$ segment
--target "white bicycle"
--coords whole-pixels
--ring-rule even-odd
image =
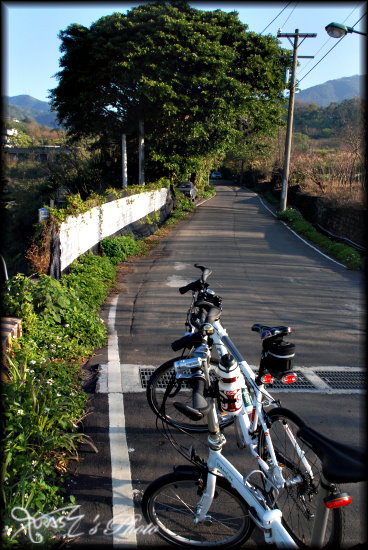
[[[155,412],[164,423],[193,432],[195,423],[204,421],[199,430],[208,429],[208,455],[205,460],[200,458],[192,447],[186,457],[193,464],[176,468],[174,472],[159,478],[148,487],[142,500],[142,510],[147,521],[157,526],[159,535],[169,542],[183,546],[234,547],[243,544],[249,537],[255,524],[262,529],[266,543],[273,543],[280,547],[310,547],[341,546],[344,532],[343,509],[352,500],[348,494],[340,492],[338,484],[366,480],[364,454],[345,445],[335,443],[307,426],[296,414],[284,408],[265,389],[263,385],[274,377],[290,381],[295,377],[290,370],[290,359],[284,353],[270,363],[264,354],[257,377],[236,348],[219,321],[221,307],[214,295],[208,294],[213,300],[194,300],[197,309],[190,323],[197,328],[175,344],[177,348],[183,344],[190,349],[189,357],[172,360],[175,381],[186,381],[187,385],[161,390],[161,407]],[[221,357],[230,353],[238,363],[244,376],[244,388],[248,389],[240,413],[221,422],[222,416],[217,409],[218,390],[211,353],[213,344]],[[221,452],[226,440],[221,430],[234,420],[238,446],[242,449],[248,448],[256,463],[255,468],[243,476]],[[291,349],[283,341],[283,337],[291,331],[288,327],[268,327],[253,325],[264,336],[263,348]],[[190,283],[192,292],[201,293],[210,271],[202,266],[201,291],[197,282]],[[168,398],[177,416],[166,414],[165,402]],[[183,416],[188,420],[188,424],[182,421]]]

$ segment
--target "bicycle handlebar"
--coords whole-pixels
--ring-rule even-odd
[[[206,409],[208,405],[207,401],[204,396],[205,380],[201,377],[197,376],[193,378],[192,377],[193,385],[192,403],[194,409],[201,410]]]
[[[212,272],[213,271],[209,268],[205,267],[198,264],[194,264],[194,268],[195,267],[201,270],[202,272],[201,278],[188,284],[184,286],[179,288],[179,293],[184,294],[190,290],[195,291],[193,292],[199,291],[203,289],[208,288],[209,284],[205,282],[209,276]]]
[[[179,339],[172,342],[171,346],[173,350],[174,351],[178,351],[185,348],[190,348],[194,346],[196,347],[200,345],[202,341],[202,333],[198,331],[190,334],[188,334]]]
[[[206,415],[207,415],[211,408],[212,402],[208,402],[204,396],[205,385],[205,381],[203,377],[199,375],[192,378],[192,386],[193,390],[192,397],[192,407],[189,406],[180,402],[174,402],[173,404],[176,409],[183,414],[189,418],[194,421],[198,421],[202,419]]]
[[[200,279],[197,280],[192,282],[185,286],[179,288],[179,290],[180,294],[184,294],[191,290],[195,292],[202,290],[203,284]]]

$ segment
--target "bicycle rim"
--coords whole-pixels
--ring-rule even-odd
[[[176,358],[165,363],[156,369],[148,381],[146,394],[149,405],[155,414],[164,421],[172,426],[177,427],[189,432],[203,432],[207,431],[207,419],[204,418],[198,421],[192,421],[177,410],[174,406],[175,400],[192,407],[192,390],[187,379],[176,380],[175,371],[173,366],[174,362],[181,358]],[[233,422],[233,417],[219,414],[219,420],[221,428],[225,427]],[[212,371],[212,376],[215,376],[214,371]]]
[[[321,480],[321,462],[317,455],[296,436],[299,427],[297,422],[288,417],[286,413],[274,409],[269,412],[270,424],[269,431],[279,465],[282,465],[282,472],[285,480],[289,481],[299,476],[300,481],[281,489],[276,499],[276,505],[282,512],[284,525],[299,546],[304,547],[310,546],[314,518],[319,495],[318,496]],[[330,511],[323,547],[330,546],[340,546],[343,538],[343,512],[340,508]],[[305,453],[305,457],[312,470],[313,479],[308,473],[289,435],[289,430],[293,435],[300,449]],[[269,460],[268,450],[266,446],[264,432],[260,436],[260,443],[259,454],[265,461]],[[270,495],[271,499],[275,496],[275,492],[271,491]]]
[[[245,503],[237,493],[221,478],[217,479],[215,498],[207,515],[206,522],[194,523],[196,508],[203,490],[202,482],[200,473],[172,473],[160,478],[148,487],[142,501],[142,509],[147,522],[156,526],[161,537],[170,542],[180,546],[233,547],[243,544],[251,534],[254,525],[249,516]]]

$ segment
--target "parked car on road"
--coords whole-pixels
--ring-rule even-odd
[[[195,201],[197,194],[196,189],[193,183],[189,181],[186,181],[179,183],[176,188],[186,196],[193,202]]]
[[[217,171],[212,171],[210,175],[210,179],[222,179],[222,175],[221,172]]]

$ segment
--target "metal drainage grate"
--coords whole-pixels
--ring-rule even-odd
[[[296,382],[290,385],[286,385],[276,379],[273,384],[267,385],[272,389],[315,389],[315,386],[304,376],[302,372],[297,371],[297,378]],[[155,370],[154,368],[139,368],[141,384],[142,388],[146,389],[150,377]],[[160,380],[156,387],[159,389],[166,389],[168,383],[170,379],[170,374],[166,373]],[[189,385],[182,379],[182,389],[190,389]]]
[[[152,373],[157,369],[151,368],[142,368],[139,369],[142,388],[147,388],[148,381]],[[160,378],[160,380],[156,387],[159,389],[166,389],[167,385],[171,378],[171,371],[170,371]],[[189,387],[185,380],[182,380],[182,389],[189,389]]]
[[[366,387],[366,376],[364,372],[346,372],[318,371],[318,376],[327,384],[334,389],[344,389],[348,390],[355,389],[362,389]]]

